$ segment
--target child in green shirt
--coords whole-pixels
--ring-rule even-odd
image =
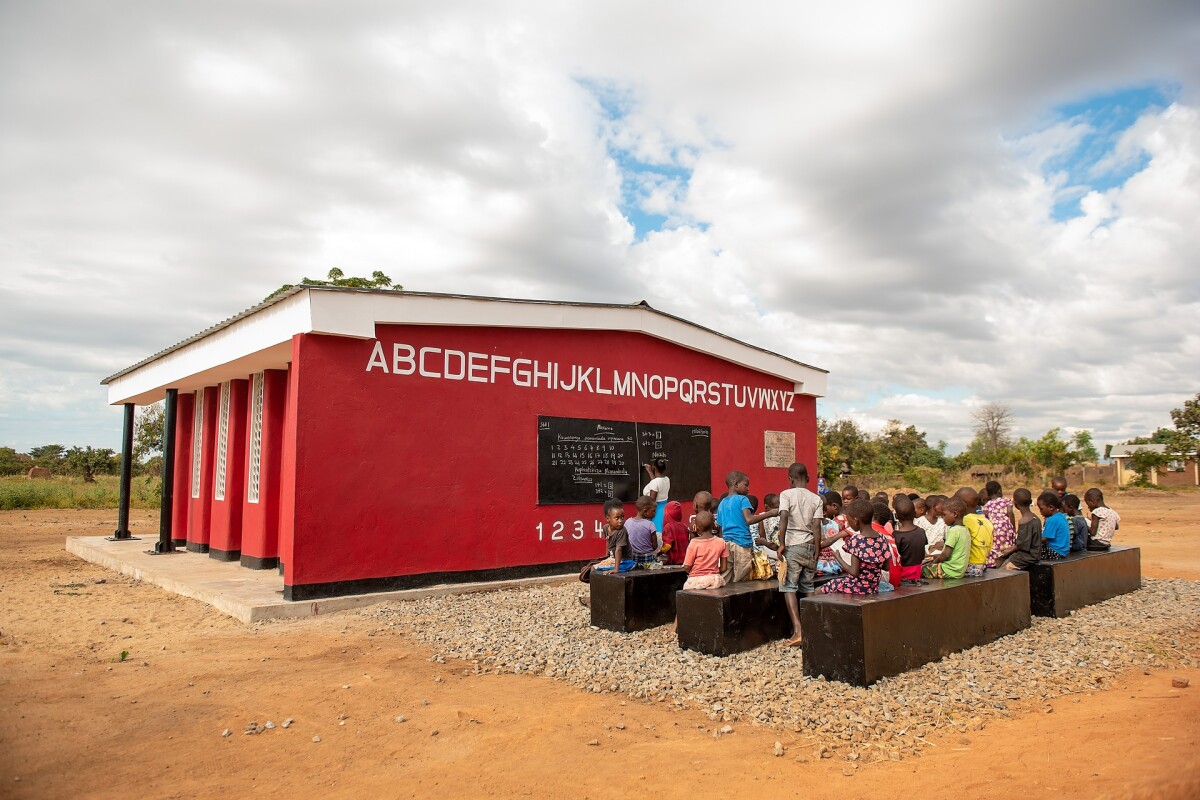
[[[962,498],[954,497],[944,503],[943,519],[946,525],[945,542],[941,550],[932,553],[924,559],[923,578],[961,578],[965,571],[971,544],[971,535],[962,521],[968,509]]]

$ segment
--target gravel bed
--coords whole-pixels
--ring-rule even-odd
[[[577,601],[586,589],[578,584],[423,599],[382,606],[363,612],[389,628],[413,635],[433,650],[432,660],[461,659],[474,666],[474,672],[532,673],[566,681],[594,693],[614,693],[701,710],[719,722],[749,721],[790,730],[811,740],[813,756],[867,762],[911,756],[932,745],[925,737],[983,728],[991,720],[1031,708],[1042,709],[1043,701],[1060,696],[1104,689],[1113,677],[1128,670],[1194,666],[1200,615],[1200,582],[1145,579],[1141,590],[1080,610],[1064,620],[1034,617],[1032,628],[863,688],[803,675],[800,650],[776,644],[721,659],[680,649],[667,627],[628,635],[591,628],[588,610]]]

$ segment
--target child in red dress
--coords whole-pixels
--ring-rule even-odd
[[[667,565],[683,565],[690,537],[688,527],[682,520],[683,516],[682,505],[677,501],[669,501],[664,510],[663,546],[665,550],[664,561]]]

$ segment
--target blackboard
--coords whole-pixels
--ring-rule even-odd
[[[707,426],[696,426],[538,416],[538,503],[543,505],[602,503],[612,497],[627,503],[634,501],[648,479],[641,465],[661,456],[669,461],[667,474],[671,481],[670,498],[689,499],[698,491],[709,490],[711,478],[711,429]]]

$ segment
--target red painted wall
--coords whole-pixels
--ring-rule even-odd
[[[764,468],[764,430],[796,432],[798,458],[816,472],[815,398],[797,395],[791,412],[537,388],[516,388],[506,374],[496,384],[366,371],[375,341],[304,334],[294,340],[288,413],[295,428],[294,457],[285,443],[281,522],[287,585],[566,562],[602,556],[605,544],[596,532],[600,505],[537,506],[536,417],[543,415],[712,426],[713,494],[724,491],[723,475],[738,468],[751,476],[751,493],[760,496],[787,488],[786,468]],[[622,332],[380,325],[377,333],[390,366],[394,342],[464,351],[599,367],[602,373],[630,370],[791,392],[791,383],[644,335]]]
[[[247,484],[242,513],[242,540],[241,545],[242,563],[247,565],[247,559],[276,559],[279,554],[279,517],[280,461],[283,443],[287,385],[287,370],[266,370],[262,377],[262,410],[259,491],[258,502],[251,502],[249,480],[251,448],[251,432],[253,428],[253,379],[247,405],[247,427],[246,448]]]
[[[213,475],[213,493],[210,534],[210,555],[219,558],[240,557],[242,515],[245,481],[248,380],[238,379],[228,382],[228,398],[227,419],[218,419],[214,434],[216,440]],[[226,427],[225,468],[224,493],[220,492],[219,452],[220,448],[220,428],[223,423]]]
[[[203,551],[208,549],[211,520],[212,480],[215,451],[217,414],[219,406],[219,387],[204,387],[201,442],[193,442],[193,448],[199,447],[201,451],[201,465],[197,490],[194,484],[192,464],[188,465],[189,518],[187,540],[189,549]]]
[[[175,451],[172,506],[172,541],[177,545],[186,543],[191,479],[194,394],[181,392],[176,399]]]

